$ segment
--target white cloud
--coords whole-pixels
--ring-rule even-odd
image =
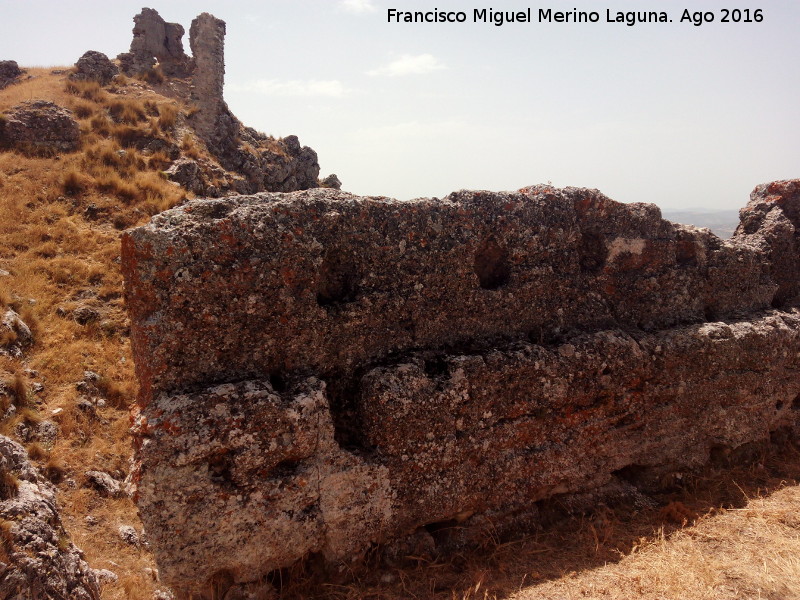
[[[373,4],[373,0],[340,0],[339,7],[344,10],[356,14],[363,14],[376,11],[377,7]]]
[[[336,97],[341,97],[347,94],[349,90],[338,80],[297,80],[281,81],[274,79],[263,79],[241,84],[231,84],[227,89],[237,92],[255,92],[272,96],[294,96],[309,97],[313,96]]]
[[[416,74],[425,74],[447,68],[444,64],[431,54],[412,55],[404,54],[399,58],[381,67],[368,71],[367,74],[371,76],[400,76]]]

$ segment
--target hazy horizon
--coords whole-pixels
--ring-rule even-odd
[[[387,23],[387,9],[397,7],[381,0],[223,2],[176,0],[152,5],[166,21],[182,23],[187,54],[189,24],[198,13],[208,11],[227,22],[225,97],[232,111],[247,125],[277,136],[295,135],[318,152],[323,175],[336,172],[349,192],[404,198],[445,195],[459,189],[511,190],[538,183],[596,188],[615,200],[652,202],[669,209],[724,210],[741,208],[757,183],[800,176],[800,123],[796,117],[800,80],[792,74],[800,51],[800,2],[778,1],[762,7],[762,23],[719,23],[723,2],[704,2],[692,10],[714,10],[715,22],[698,26],[679,22],[683,10],[668,2],[648,3],[648,10],[667,12],[673,23],[641,23],[634,26],[605,22],[607,11],[641,9],[641,2],[621,1],[616,4],[551,2],[545,6],[499,1],[490,4],[496,10],[533,10],[533,23]],[[26,66],[71,64],[89,48],[113,57],[129,48],[134,17],[143,2],[89,0],[77,6],[53,2],[0,2],[5,26],[0,45],[0,59],[12,59]],[[541,23],[534,21],[539,8],[572,11],[573,7],[601,14],[601,23]],[[405,2],[402,10],[470,11],[491,6],[443,0],[435,3]]]

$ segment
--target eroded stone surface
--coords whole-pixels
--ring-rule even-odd
[[[0,60],[0,90],[17,81],[23,72],[19,67],[17,62],[12,60]]]
[[[69,539],[61,523],[57,507],[54,486],[45,480],[31,464],[23,447],[5,436],[0,436],[0,474],[2,481],[0,488],[0,526],[3,532],[3,541],[0,560],[0,597],[12,600],[50,600],[54,598],[68,598],[72,600],[100,600],[97,576],[84,560],[83,554]]]
[[[5,123],[0,133],[0,142],[19,149],[50,152],[73,151],[77,149],[80,143],[80,128],[71,111],[50,101],[38,100],[22,103],[11,109],[5,116]]]
[[[97,81],[102,85],[106,85],[120,72],[118,67],[104,54],[97,51],[89,50],[82,55],[75,64],[75,72],[68,77],[73,80],[92,80]]]
[[[742,231],[726,242],[703,230],[664,221],[655,205],[615,203],[595,190],[535,186],[516,193],[458,192],[444,198],[401,202],[325,190],[196,201],[154,217],[150,224],[124,235],[123,266],[140,391],[136,433],[138,505],[164,579],[182,595],[201,595],[209,576],[240,587],[311,554],[320,554],[329,564],[350,561],[372,547],[408,536],[415,546],[440,542],[420,527],[459,523],[467,533],[490,525],[497,531],[529,527],[535,520],[535,501],[555,495],[629,486],[629,474],[688,469],[704,464],[712,450],[764,439],[780,427],[796,428],[796,400],[800,391],[800,313],[791,305],[797,287],[781,265],[796,265],[793,228],[800,202],[795,181],[759,186],[743,215]]]
[[[504,339],[546,340],[569,331],[623,326],[650,330],[770,307],[776,290],[764,254],[749,246],[718,239],[711,233],[662,221],[655,205],[621,205],[592,190],[540,188],[518,193],[458,192],[445,198],[408,201],[363,197],[322,189],[288,195],[266,194],[220,200],[200,200],[158,215],[146,226],[127,233],[123,241],[128,304],[137,323],[133,333],[138,372],[147,396],[215,380],[230,381],[273,372],[341,373],[412,348],[448,348],[489,344]],[[186,332],[191,332],[192,344],[185,344]]]
[[[184,28],[178,24],[165,22],[155,10],[147,8],[134,17],[134,36],[129,53],[118,55],[123,71],[130,75],[146,74],[156,66],[168,77],[185,77],[191,80],[191,93],[189,98],[195,109],[188,122],[196,131],[211,152],[224,168],[239,174],[240,179],[233,183],[233,188],[242,193],[262,191],[292,191],[318,187],[319,166],[316,153],[310,147],[301,147],[295,135],[280,139],[273,139],[243,125],[228,108],[223,95],[225,66],[224,55],[225,22],[208,13],[203,13],[193,20],[190,29],[190,46],[194,57],[189,58],[184,53],[182,39]],[[220,195],[209,186],[203,192],[210,196]],[[198,186],[185,186],[196,193]]]
[[[185,76],[191,68],[191,61],[184,52],[182,40],[185,31],[182,25],[175,23],[168,23],[160,16],[156,10],[149,8],[143,8],[141,12],[134,17],[133,38],[129,52],[118,56],[123,72],[129,75],[138,75],[146,72],[158,64],[166,75],[179,76]]]

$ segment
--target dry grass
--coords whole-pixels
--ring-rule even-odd
[[[158,126],[160,130],[165,133],[171,131],[176,126],[178,111],[178,107],[174,104],[163,103],[158,106],[158,111],[159,115],[158,120]]]
[[[51,449],[35,443],[28,446],[30,457],[39,462],[45,475],[58,486],[64,526],[95,567],[112,569],[132,589],[151,597],[155,584],[144,568],[156,568],[148,552],[122,544],[115,530],[123,523],[140,527],[133,503],[128,499],[109,500],[90,489],[66,485],[70,477],[79,481],[86,470],[96,468],[122,477],[130,470],[129,406],[137,393],[121,291],[122,279],[119,269],[119,232],[114,225],[123,221],[126,227],[144,222],[151,213],[180,201],[185,194],[158,176],[164,157],[147,157],[134,147],[124,148],[114,134],[118,127],[130,128],[129,141],[149,133],[149,119],[161,113],[157,102],[146,98],[112,104],[115,96],[98,86],[79,82],[74,87],[47,70],[31,70],[36,78],[0,91],[0,109],[7,109],[23,100],[46,98],[72,108],[81,122],[84,151],[58,157],[24,156],[14,152],[0,152],[0,268],[11,272],[0,284],[0,303],[14,307],[34,332],[36,342],[21,361],[0,356],[0,377],[11,391],[0,395],[0,400],[18,405],[17,415],[0,424],[3,431],[12,435],[17,423],[33,423],[47,417],[57,422],[61,431]],[[99,386],[108,403],[93,416],[79,410],[76,385],[87,369],[101,374]],[[83,327],[70,317],[70,311],[81,304],[102,308],[103,320]],[[118,600],[129,597],[122,582],[104,587],[103,599]],[[91,527],[83,519],[89,511],[100,518],[100,525]],[[45,384],[43,391],[33,395],[28,389],[37,381]],[[23,374],[24,368],[39,371],[32,379]],[[26,402],[18,401],[24,387]],[[121,80],[114,85],[125,86],[129,82]]]

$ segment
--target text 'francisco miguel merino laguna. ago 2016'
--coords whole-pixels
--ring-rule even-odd
[[[387,12],[387,21],[391,23],[463,23],[467,22],[492,24],[496,26],[501,26],[508,23],[550,23],[565,24],[588,23],[620,23],[631,27],[638,24],[649,23],[671,23],[676,20],[666,11],[619,11],[607,8],[603,11],[582,11],[575,9],[568,11],[559,11],[548,8],[530,9],[515,11],[498,11],[491,8],[476,8],[471,10],[471,20],[467,11],[446,11],[436,8],[426,11],[406,11],[389,8]],[[692,11],[688,9],[682,9],[677,22],[698,26],[709,23],[761,23],[764,19],[763,9],[722,9],[715,11]]]

